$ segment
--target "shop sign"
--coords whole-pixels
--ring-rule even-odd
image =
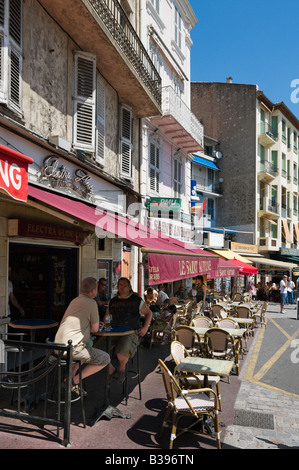
[[[35,222],[16,219],[10,219],[8,222],[8,236],[14,236],[36,238],[53,239],[63,241],[69,241],[73,242],[77,245],[82,245],[85,241],[88,236],[89,236],[89,232],[80,230],[73,228],[69,228]]]
[[[295,257],[299,256],[299,251],[298,249],[286,248],[281,248],[280,251],[281,255],[290,256],[295,256]]]
[[[194,232],[192,228],[191,224],[185,224],[179,221],[163,218],[150,217],[148,220],[148,224],[151,229],[162,234],[164,237],[170,237],[174,238],[190,243],[194,240]]]
[[[85,170],[78,168],[71,172],[60,160],[56,155],[50,155],[43,159],[43,163],[39,177],[39,181],[44,183],[48,182],[52,188],[70,190],[74,192],[82,198],[87,199],[92,202],[96,202],[93,193],[93,187],[91,184],[91,178]]]
[[[258,253],[258,249],[257,245],[246,244],[234,242],[231,242],[231,250],[235,252],[242,253],[249,253],[253,254],[254,253]]]
[[[27,201],[28,191],[28,164],[32,163],[32,159],[10,149],[0,145],[0,188],[10,195],[14,199],[22,201]]]
[[[163,213],[171,213],[169,212],[176,213],[180,213],[181,209],[181,199],[177,198],[169,198],[151,197],[145,204],[148,208],[151,214],[160,211]]]

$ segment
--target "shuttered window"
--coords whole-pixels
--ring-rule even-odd
[[[120,160],[120,173],[122,177],[127,178],[132,178],[132,114],[130,110],[125,107],[121,107],[121,120],[120,127],[121,125],[120,133],[121,137]]]
[[[174,196],[177,197],[181,195],[182,193],[182,163],[176,159],[174,159],[173,174],[173,184]]]
[[[6,104],[11,108],[20,113],[21,111],[22,89],[22,0],[0,0],[0,102]]]
[[[150,142],[149,147],[149,180],[150,190],[151,192],[160,193],[160,181],[161,173],[160,175],[161,170],[160,165],[160,149],[159,145],[155,142]]]
[[[105,87],[104,83],[99,76],[97,79],[97,118],[96,141],[96,159],[97,163],[104,165],[105,157]]]
[[[73,142],[74,148],[83,150],[95,153],[95,126],[96,104],[96,62],[95,57],[90,55],[76,52],[75,55],[75,74],[74,97],[73,103],[74,109],[74,133]]]

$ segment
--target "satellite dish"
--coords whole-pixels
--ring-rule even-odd
[[[222,156],[221,152],[217,151],[215,154],[215,156],[217,159],[221,159],[222,157]]]

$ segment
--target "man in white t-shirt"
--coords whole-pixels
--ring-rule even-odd
[[[160,306],[160,308],[163,304],[165,300],[169,299],[168,295],[165,292],[165,287],[162,283],[160,286],[159,284],[159,289],[158,296],[156,301],[156,305]]]
[[[284,306],[286,305],[287,301],[287,275],[284,275],[282,280],[280,282],[280,311],[281,313],[285,313]]]
[[[294,300],[294,294],[295,284],[292,280],[291,277],[288,277],[287,284],[287,303],[291,305],[293,304]]]

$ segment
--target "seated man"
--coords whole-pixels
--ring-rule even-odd
[[[55,337],[55,342],[67,345],[70,339],[73,345],[72,358],[86,365],[82,372],[82,379],[83,379],[99,371],[110,363],[110,356],[106,352],[94,348],[89,345],[90,341],[90,334],[98,331],[100,327],[105,325],[99,321],[98,307],[94,299],[97,292],[97,280],[91,277],[82,280],[79,296],[72,300],[67,309],[62,319]],[[77,373],[80,364],[76,363],[72,367],[72,379],[73,391],[79,393],[78,385],[79,381],[79,377]]]
[[[113,337],[111,342],[113,347],[115,347],[116,356],[120,365],[114,365],[110,364],[110,375],[118,381],[118,383],[123,383],[125,379],[125,370],[128,360],[136,353],[139,341],[139,337],[143,337],[146,333],[151,323],[152,313],[147,304],[143,301],[139,295],[133,292],[129,279],[123,277],[118,280],[118,291],[115,297],[110,300],[106,314],[110,313],[112,316],[112,325],[126,326],[134,330],[134,333],[125,336]],[[141,316],[144,315],[144,324],[140,328]],[[96,343],[96,347],[101,347],[101,339]]]

